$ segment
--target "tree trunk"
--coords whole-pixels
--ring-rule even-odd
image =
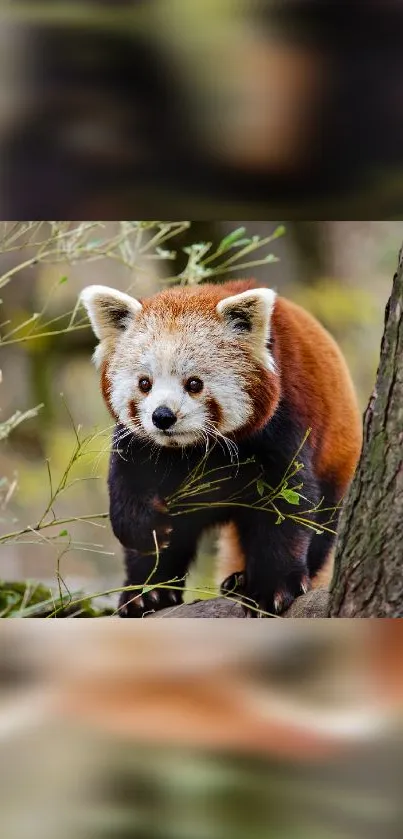
[[[403,618],[403,247],[399,256],[398,269],[393,282],[392,294],[386,309],[385,326],[376,385],[364,418],[364,443],[360,462],[341,519],[334,574],[331,589],[329,616],[334,617],[380,617]]]

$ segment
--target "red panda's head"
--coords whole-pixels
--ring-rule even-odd
[[[82,292],[81,299],[86,308],[95,333],[100,342],[93,359],[101,371],[103,396],[113,416],[137,435],[163,446],[188,446],[219,435],[239,436],[263,426],[272,415],[278,402],[280,387],[273,357],[269,349],[272,316],[276,294],[267,288],[253,288],[230,296],[225,286],[206,285],[193,288],[175,288],[164,291],[140,302],[128,295],[103,286],[89,286]]]

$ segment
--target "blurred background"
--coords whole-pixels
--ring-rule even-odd
[[[403,59],[400,36],[403,20],[401,0],[349,0],[194,0],[185,4],[177,0],[41,0],[4,0],[0,5],[1,72],[0,77],[0,213],[3,218],[85,217],[120,217],[130,215],[132,206],[140,205],[144,215],[179,213],[193,218],[282,216],[304,218],[386,218],[401,215],[403,184]]]
[[[0,441],[0,579],[43,582],[55,589],[60,581],[63,592],[80,590],[93,595],[123,585],[122,552],[105,518],[96,518],[107,511],[106,475],[112,422],[101,399],[97,373],[90,360],[96,341],[82,311],[77,311],[77,298],[83,287],[96,281],[141,296],[163,287],[167,281],[195,282],[208,276],[210,254],[227,243],[216,264],[232,263],[211,279],[252,276],[306,307],[332,332],[345,354],[364,410],[374,385],[384,321],[384,314],[403,237],[402,222],[284,222],[280,221],[136,222],[105,223],[79,222],[3,223],[0,231],[1,351],[1,422],[40,405],[37,415],[18,423],[6,440]],[[188,581],[188,600],[212,595],[214,541],[211,536],[202,544],[199,559]],[[61,526],[32,532],[32,528],[52,520],[52,509]],[[61,490],[50,507],[50,499],[58,485]],[[7,615],[10,603],[6,598],[1,607]],[[212,243],[206,254],[201,243]],[[10,533],[21,534],[12,539],[4,538]],[[23,588],[22,606],[27,605]]]
[[[402,713],[402,621],[242,621],[206,622],[110,621],[27,621],[3,621],[0,639],[0,798],[2,833],[9,839],[198,839],[376,839],[401,837]]]

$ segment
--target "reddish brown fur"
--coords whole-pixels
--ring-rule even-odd
[[[110,399],[110,394],[111,384],[109,376],[108,367],[108,362],[104,362],[101,369],[101,390],[103,398],[108,409],[115,421],[118,421],[118,418],[115,413],[112,407]]]
[[[165,324],[171,323],[175,329],[176,320],[182,313],[193,312],[205,314],[219,321],[220,317],[216,311],[216,306],[222,299],[257,287],[256,283],[252,280],[238,280],[219,285],[201,285],[190,287],[176,287],[164,290],[148,298],[141,299],[145,316],[150,311],[157,313]]]
[[[218,428],[222,420],[222,411],[220,406],[218,402],[213,398],[209,398],[207,401],[208,416],[211,422]]]
[[[257,371],[256,376],[247,384],[247,392],[251,399],[254,407],[253,414],[247,424],[236,432],[237,439],[244,438],[264,427],[264,426],[274,414],[280,398],[280,382],[278,376],[267,370],[261,364],[257,363]]]
[[[273,316],[274,356],[281,374],[281,389],[306,427],[312,426],[311,441],[315,451],[314,464],[318,477],[336,481],[341,498],[353,476],[361,449],[362,439],[362,423],[354,390],[344,358],[333,339],[310,314],[295,304],[278,297]]]
[[[131,419],[136,422],[137,416],[137,406],[135,400],[131,400],[129,407],[129,411]]]
[[[218,589],[223,581],[223,580],[231,576],[235,573],[245,570],[245,556],[241,546],[237,528],[234,523],[230,523],[221,528],[218,539],[218,559],[216,571],[216,581]]]

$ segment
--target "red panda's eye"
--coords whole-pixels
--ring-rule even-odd
[[[149,378],[145,377],[144,377],[139,380],[139,386],[140,390],[144,393],[148,393],[150,392],[152,388],[152,384]]]
[[[194,377],[189,379],[186,383],[185,388],[189,393],[195,394],[200,393],[203,389],[203,383],[198,377]]]

